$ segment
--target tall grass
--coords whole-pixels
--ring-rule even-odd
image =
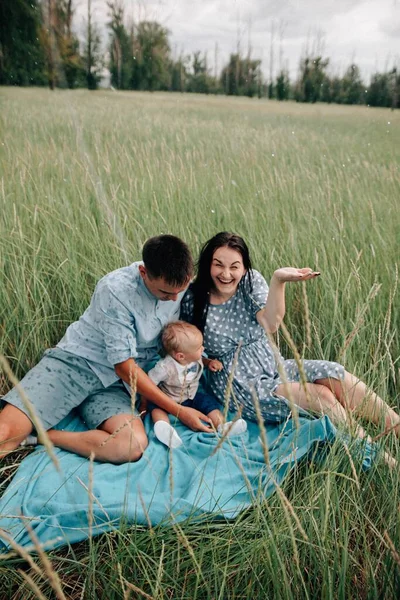
[[[55,92],[3,88],[0,93],[1,132],[0,149],[0,352],[6,355],[18,377],[36,363],[44,349],[57,342],[67,327],[85,309],[98,277],[140,257],[141,244],[150,236],[166,231],[184,237],[195,253],[206,239],[220,230],[233,230],[244,236],[251,247],[254,264],[267,278],[282,265],[312,266],[323,274],[304,288],[289,285],[286,325],[302,356],[340,360],[398,409],[399,358],[398,259],[400,222],[400,114],[366,107],[310,106],[221,97],[211,98],[170,94]],[[378,464],[367,474],[361,474],[338,442],[322,470],[303,464],[286,483],[282,494],[260,502],[233,523],[186,524],[170,530],[129,528],[50,556],[67,598],[136,598],[143,597],[162,598],[393,598],[399,595],[399,475]],[[5,598],[35,598],[30,582],[7,561],[0,568],[0,585]],[[28,574],[46,597],[51,597],[49,578],[30,569]],[[398,452],[393,437],[383,441],[391,452]],[[0,394],[10,386],[4,377],[0,382]],[[283,353],[290,353],[281,339]]]

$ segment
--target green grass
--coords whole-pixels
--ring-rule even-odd
[[[322,277],[306,286],[289,286],[286,324],[301,353],[307,357],[339,360],[379,392],[393,406],[398,408],[399,350],[398,252],[400,239],[400,114],[384,109],[268,102],[249,99],[166,94],[62,92],[4,88],[0,90],[0,348],[19,377],[38,361],[43,350],[58,341],[68,324],[84,311],[99,276],[139,258],[142,244],[149,236],[168,231],[184,238],[196,254],[204,240],[220,230],[233,230],[245,237],[252,250],[254,266],[268,278],[276,267],[285,265],[310,266],[322,272]],[[400,596],[399,561],[399,475],[378,464],[367,474],[357,473],[357,480],[342,447],[336,446],[323,469],[303,464],[283,488],[307,538],[279,495],[257,505],[233,523],[185,524],[181,529],[153,530],[130,528],[63,551],[49,553],[67,598],[128,598],[130,583],[159,599],[336,598],[394,598]],[[0,562],[0,587],[4,598],[35,598],[13,561]],[[34,575],[45,597],[52,597],[47,583]],[[306,300],[310,311],[311,339],[306,336]],[[391,438],[383,442],[396,455],[397,445]],[[6,378],[0,379],[0,394],[8,389]],[[15,455],[3,477],[19,462]],[[144,597],[131,589],[131,598]]]

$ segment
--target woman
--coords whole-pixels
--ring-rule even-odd
[[[293,403],[297,405],[300,416],[312,413],[327,414],[335,424],[346,424],[352,412],[377,424],[384,419],[386,429],[393,428],[399,437],[400,431],[400,417],[380,398],[355,377],[337,363],[325,361],[302,360],[302,368],[307,384],[301,383],[299,369],[295,360],[284,360],[268,337],[277,331],[285,313],[285,283],[290,282],[305,281],[320,275],[310,269],[282,268],[274,272],[269,287],[261,274],[252,269],[248,248],[243,239],[231,233],[221,232],[209,240],[203,247],[200,254],[197,277],[186,293],[181,307],[181,318],[193,323],[203,332],[205,349],[210,358],[217,358],[223,363],[223,370],[209,375],[210,386],[214,394],[223,402],[230,372],[234,371],[229,409],[236,410],[241,405],[243,417],[256,421],[256,402],[258,402],[264,421],[279,422],[290,416]],[[357,435],[362,438],[366,435],[361,426],[357,426]],[[238,363],[233,370],[235,354]]]

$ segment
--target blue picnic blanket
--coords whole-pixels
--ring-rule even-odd
[[[327,416],[317,419],[300,418],[298,429],[291,419],[283,424],[266,424],[267,451],[263,450],[258,425],[249,422],[247,433],[227,439],[218,447],[220,440],[215,434],[195,433],[178,423],[176,427],[184,443],[179,449],[169,450],[156,439],[148,418],[146,424],[150,443],[139,462],[121,465],[96,463],[60,449],[55,450],[62,469],[59,473],[41,445],[23,460],[14,477],[0,500],[0,552],[8,551],[9,545],[6,540],[1,541],[2,529],[23,547],[32,546],[26,523],[33,529],[41,544],[48,549],[83,540],[90,536],[118,528],[123,524],[138,524],[148,526],[160,524],[170,525],[185,520],[219,518],[232,519],[255,502],[272,494],[288,474],[297,461],[307,456],[320,456],[337,437],[337,432]],[[86,429],[78,417],[72,416],[58,426],[77,431]],[[364,469],[371,465],[373,453],[368,445],[360,444]]]

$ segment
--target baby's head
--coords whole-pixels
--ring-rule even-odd
[[[174,358],[178,362],[183,365],[200,360],[204,350],[203,341],[203,336],[199,329],[193,325],[183,321],[176,321],[167,324],[163,329],[161,338],[163,347],[166,353]]]

